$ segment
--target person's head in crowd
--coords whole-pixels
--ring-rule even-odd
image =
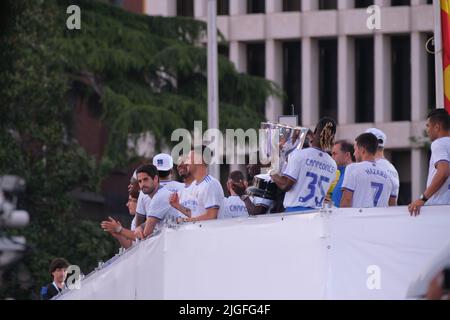
[[[374,135],[377,139],[378,141],[378,145],[377,149],[379,150],[383,150],[384,149],[387,142],[387,136],[384,132],[379,129],[375,128],[370,128],[366,130],[365,133],[370,133]]]
[[[327,117],[323,117],[325,118],[320,119],[315,129],[314,134],[311,145],[314,147],[322,149],[323,151],[327,151],[331,150],[337,129],[337,125],[334,119]]]
[[[435,109],[428,114],[427,119],[426,126],[426,130],[427,134],[432,142],[439,138],[444,137],[449,135],[450,127],[450,117],[448,113],[445,109]]]
[[[357,162],[367,161],[371,161],[375,160],[375,156],[377,152],[378,144],[378,139],[371,133],[363,133],[356,138],[354,146],[355,152],[354,150],[354,155]]]
[[[135,192],[137,190],[138,193],[140,189],[139,186],[139,182],[138,184],[136,169],[130,179],[130,182],[128,186],[128,193]]]
[[[126,204],[127,207],[131,216],[136,214],[137,206],[137,202],[139,195],[139,189],[134,189],[129,192],[128,200]]]
[[[233,190],[232,185],[235,184],[242,186],[246,188],[248,187],[248,184],[242,172],[240,171],[234,171],[230,173],[227,182],[227,188],[228,192],[231,196],[235,196],[237,195]]]
[[[335,142],[332,148],[331,155],[332,157],[335,161],[338,167],[344,167],[354,162],[354,145],[345,140],[340,140]]]
[[[191,182],[192,176],[191,172],[190,172],[188,164],[189,164],[189,160],[188,156],[182,156],[184,157],[180,157],[178,167],[177,165],[177,170],[178,174],[183,180],[185,182]]]
[[[159,180],[158,171],[156,167],[154,165],[150,164],[146,164],[141,166],[137,169],[137,177],[139,185],[140,188],[143,193],[149,195],[156,191],[159,185]]]
[[[189,154],[189,160],[188,169],[191,173],[194,179],[199,181],[202,177],[206,175],[208,170],[208,164],[211,163],[212,153],[211,149],[206,146],[202,145],[201,147],[196,147],[192,148]]]
[[[153,165],[157,168],[160,181],[164,181],[171,180],[172,177],[173,159],[169,154],[160,153],[160,154],[154,156],[153,159]]]
[[[49,269],[50,274],[52,277],[54,282],[60,284],[64,282],[67,275],[67,268],[68,268],[70,264],[63,258],[56,258],[51,261]]]

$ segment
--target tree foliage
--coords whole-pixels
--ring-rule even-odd
[[[69,194],[75,189],[95,190],[110,168],[126,164],[133,155],[126,152],[130,135],[151,131],[159,143],[167,143],[172,131],[178,128],[192,129],[194,120],[206,120],[207,91],[206,50],[201,44],[206,32],[206,24],[186,18],[167,18],[136,15],[97,1],[49,0],[45,1],[27,0],[3,2],[4,12],[4,31],[0,36],[0,88],[1,106],[0,129],[0,174],[16,174],[25,178],[28,189],[19,204],[30,213],[31,223],[27,228],[8,232],[24,235],[33,249],[21,263],[4,275],[4,285],[0,290],[0,297],[30,298],[36,295],[41,285],[49,281],[48,264],[53,257],[63,256],[87,273],[101,260],[110,257],[118,246],[95,223],[78,219],[74,214],[78,205]],[[265,102],[269,95],[280,95],[279,89],[271,82],[237,72],[232,64],[224,57],[219,58],[220,110],[221,128],[256,128],[263,119]],[[67,95],[74,86],[83,88],[80,94],[85,97],[98,96],[101,102],[100,115],[108,133],[106,150],[99,164],[81,148],[73,134],[73,107]],[[68,30],[66,26],[66,8],[74,3],[81,8],[81,30]]]

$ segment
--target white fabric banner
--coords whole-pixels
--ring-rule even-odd
[[[430,262],[445,249],[450,242],[450,207],[426,207],[418,218],[411,218],[405,207],[378,209],[330,209],[321,213],[290,215],[274,215],[213,221],[183,225],[173,228],[164,228],[160,234],[136,245],[82,281],[80,290],[67,291],[60,299],[225,299],[405,299],[410,285]]]

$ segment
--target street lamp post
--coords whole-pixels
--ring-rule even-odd
[[[219,115],[218,106],[219,102],[218,89],[218,62],[217,39],[217,7],[216,0],[208,0],[208,4],[207,8],[208,14],[207,24],[208,44],[207,64],[208,66],[208,129],[219,129]],[[219,164],[212,164],[209,171],[212,176],[219,180],[220,180],[220,169]],[[220,152],[221,157],[221,151],[219,151],[219,146],[218,141],[215,141],[216,145],[215,152]]]

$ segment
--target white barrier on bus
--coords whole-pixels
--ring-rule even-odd
[[[290,215],[273,215],[244,219],[221,220],[184,225],[174,228],[164,228],[160,234],[139,243],[109,264],[83,280],[80,289],[67,292],[58,299],[280,299],[405,299],[410,285],[421,271],[450,243],[450,206],[444,207],[425,207],[418,218],[411,218],[405,207],[378,209],[330,209],[319,213]]]

